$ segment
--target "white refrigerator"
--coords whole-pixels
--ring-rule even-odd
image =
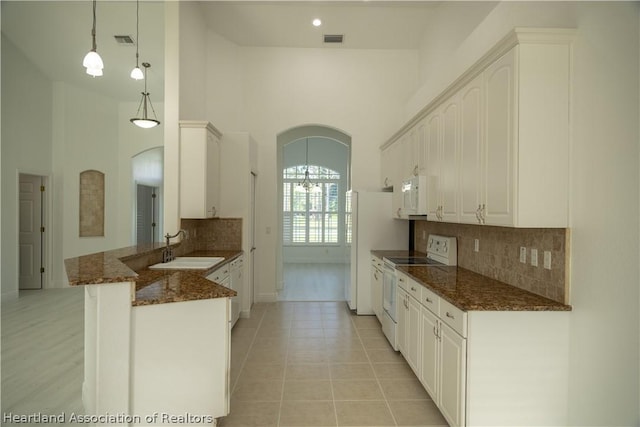
[[[350,280],[345,289],[345,296],[351,310],[355,310],[358,315],[367,315],[374,314],[371,299],[371,250],[407,250],[409,246],[409,221],[392,218],[392,193],[388,192],[358,191],[351,191],[346,195],[351,198],[351,207],[352,237],[350,261]]]

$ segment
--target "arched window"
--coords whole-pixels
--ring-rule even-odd
[[[340,244],[339,222],[340,202],[339,191],[340,173],[325,167],[313,165],[298,165],[283,169],[283,243],[287,245]],[[302,188],[298,185],[304,180],[307,167],[312,187],[308,189]]]

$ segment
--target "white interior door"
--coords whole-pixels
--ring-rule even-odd
[[[250,273],[248,276],[249,282],[248,288],[250,293],[249,297],[250,305],[253,305],[255,292],[254,288],[255,284],[255,267],[256,245],[255,232],[256,228],[255,224],[256,214],[255,216],[256,196],[256,184],[257,176],[255,172],[251,172],[251,190],[250,198],[251,196],[250,217],[249,224],[250,228],[249,233],[251,241],[251,246],[249,254],[249,263]]]
[[[43,241],[44,237],[43,216],[43,200],[44,194],[43,178],[39,176],[20,174],[19,181],[19,289],[43,289]]]

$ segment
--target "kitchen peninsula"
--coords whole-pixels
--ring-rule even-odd
[[[241,250],[195,250],[188,244],[174,246],[179,254],[187,250],[189,256],[223,257],[224,261],[207,270],[151,270],[146,267],[161,261],[163,244],[151,244],[98,253],[64,260],[70,286],[85,286],[84,353],[84,378],[82,396],[86,414],[96,416],[119,415],[111,425],[211,425],[215,418],[227,415],[229,411],[230,301],[236,292],[205,277],[243,254]]]

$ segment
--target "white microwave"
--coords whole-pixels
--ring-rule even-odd
[[[401,217],[406,218],[412,215],[427,215],[426,198],[426,176],[422,175],[418,175],[403,180],[401,185],[402,199],[402,204]]]

